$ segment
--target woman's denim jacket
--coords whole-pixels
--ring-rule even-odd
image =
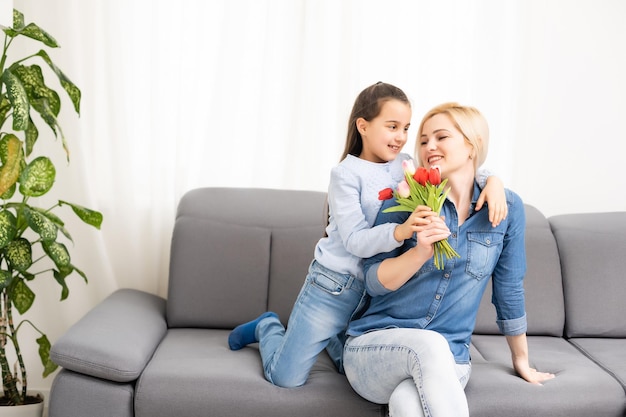
[[[469,363],[469,345],[480,302],[490,276],[493,290],[492,301],[496,309],[498,327],[504,335],[518,335],[526,332],[526,322],[523,280],[526,269],[525,242],[525,215],[523,202],[519,196],[510,190],[505,190],[508,207],[508,217],[496,227],[492,227],[488,217],[488,208],[484,207],[479,211],[474,211],[475,203],[480,193],[480,189],[476,183],[469,216],[459,228],[456,207],[447,199],[441,212],[451,232],[448,241],[461,257],[446,260],[444,270],[438,270],[431,259],[408,281],[399,289],[392,291],[382,286],[377,277],[378,268],[384,259],[397,256],[416,245],[415,235],[396,250],[369,258],[364,263],[367,291],[373,297],[360,318],[350,323],[347,334],[355,337],[369,331],[396,327],[434,330],[442,334],[448,341],[457,363]],[[376,223],[404,223],[409,213],[404,212],[383,213],[385,208],[396,205],[395,200],[386,200],[381,208]]]

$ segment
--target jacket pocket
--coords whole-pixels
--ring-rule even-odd
[[[488,232],[468,232],[468,255],[466,265],[466,272],[470,275],[479,280],[490,276],[499,258],[503,246],[504,233],[495,231]]]

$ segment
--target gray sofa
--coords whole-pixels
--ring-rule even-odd
[[[265,381],[256,345],[233,352],[228,349],[227,337],[231,328],[271,309],[286,321],[326,222],[324,192],[231,188],[206,188],[189,191],[180,201],[172,237],[168,300],[130,288],[114,292],[79,321],[52,346],[52,359],[62,367],[53,382],[49,400],[49,417],[135,417],[282,416],[288,417],[385,416],[385,406],[370,403],[354,393],[344,376],[338,373],[324,351],[304,386],[293,389],[278,388]],[[479,313],[472,348],[473,373],[466,390],[472,416],[489,417],[556,416],[579,417],[615,417],[626,416],[626,212],[558,215],[547,219],[537,210],[527,205],[527,230],[528,272],[526,281],[529,345],[533,367],[554,373],[558,376],[541,387],[528,384],[514,374],[505,340],[498,333],[489,294],[485,294]]]

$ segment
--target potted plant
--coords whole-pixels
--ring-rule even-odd
[[[45,64],[57,77],[60,84],[69,97],[76,113],[80,114],[80,91],[51,60],[45,49],[59,46],[54,38],[34,23],[25,24],[23,14],[13,9],[13,27],[2,27],[5,37],[0,64],[0,288],[0,367],[3,391],[0,405],[23,405],[29,401],[27,373],[18,336],[19,330],[28,325],[39,334],[36,341],[43,366],[43,377],[50,375],[57,367],[50,359],[49,354],[51,344],[42,330],[29,320],[20,318],[33,304],[36,295],[29,285],[38,275],[53,278],[60,286],[60,300],[67,299],[69,291],[65,278],[75,272],[86,281],[86,274],[71,263],[69,251],[63,241],[73,241],[62,220],[56,213],[61,208],[75,213],[82,221],[99,229],[102,221],[102,213],[61,200],[51,207],[40,207],[38,198],[47,194],[55,182],[56,169],[51,159],[45,155],[32,153],[39,138],[38,122],[46,132],[50,130],[61,143],[69,164],[69,154],[65,138],[57,119],[61,106],[59,94],[45,84],[42,68],[35,63]],[[31,55],[8,62],[8,51],[14,40],[19,37],[41,43],[45,48]]]

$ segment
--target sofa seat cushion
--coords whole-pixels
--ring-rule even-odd
[[[594,338],[576,338],[569,341],[583,352],[587,356],[616,378],[621,384],[626,392],[626,339]]]
[[[176,328],[169,330],[138,382],[136,389],[135,411],[136,417],[161,417],[180,416],[191,417],[248,416],[263,415],[281,417],[381,416],[381,406],[366,401],[355,393],[344,376],[338,373],[326,353],[321,354],[311,373],[309,380],[304,386],[290,389],[276,387],[265,380],[258,350],[254,344],[239,351],[230,351],[227,344],[228,330]]]
[[[470,410],[470,415],[484,417],[560,416],[575,417],[601,416],[606,417],[623,417],[625,412],[624,391],[616,380],[564,339],[550,336],[532,336],[528,337],[531,366],[539,370],[555,373],[556,378],[546,382],[542,386],[530,384],[516,375],[512,367],[509,349],[504,336],[476,335],[472,339],[471,353],[472,357],[472,374],[466,389]]]

